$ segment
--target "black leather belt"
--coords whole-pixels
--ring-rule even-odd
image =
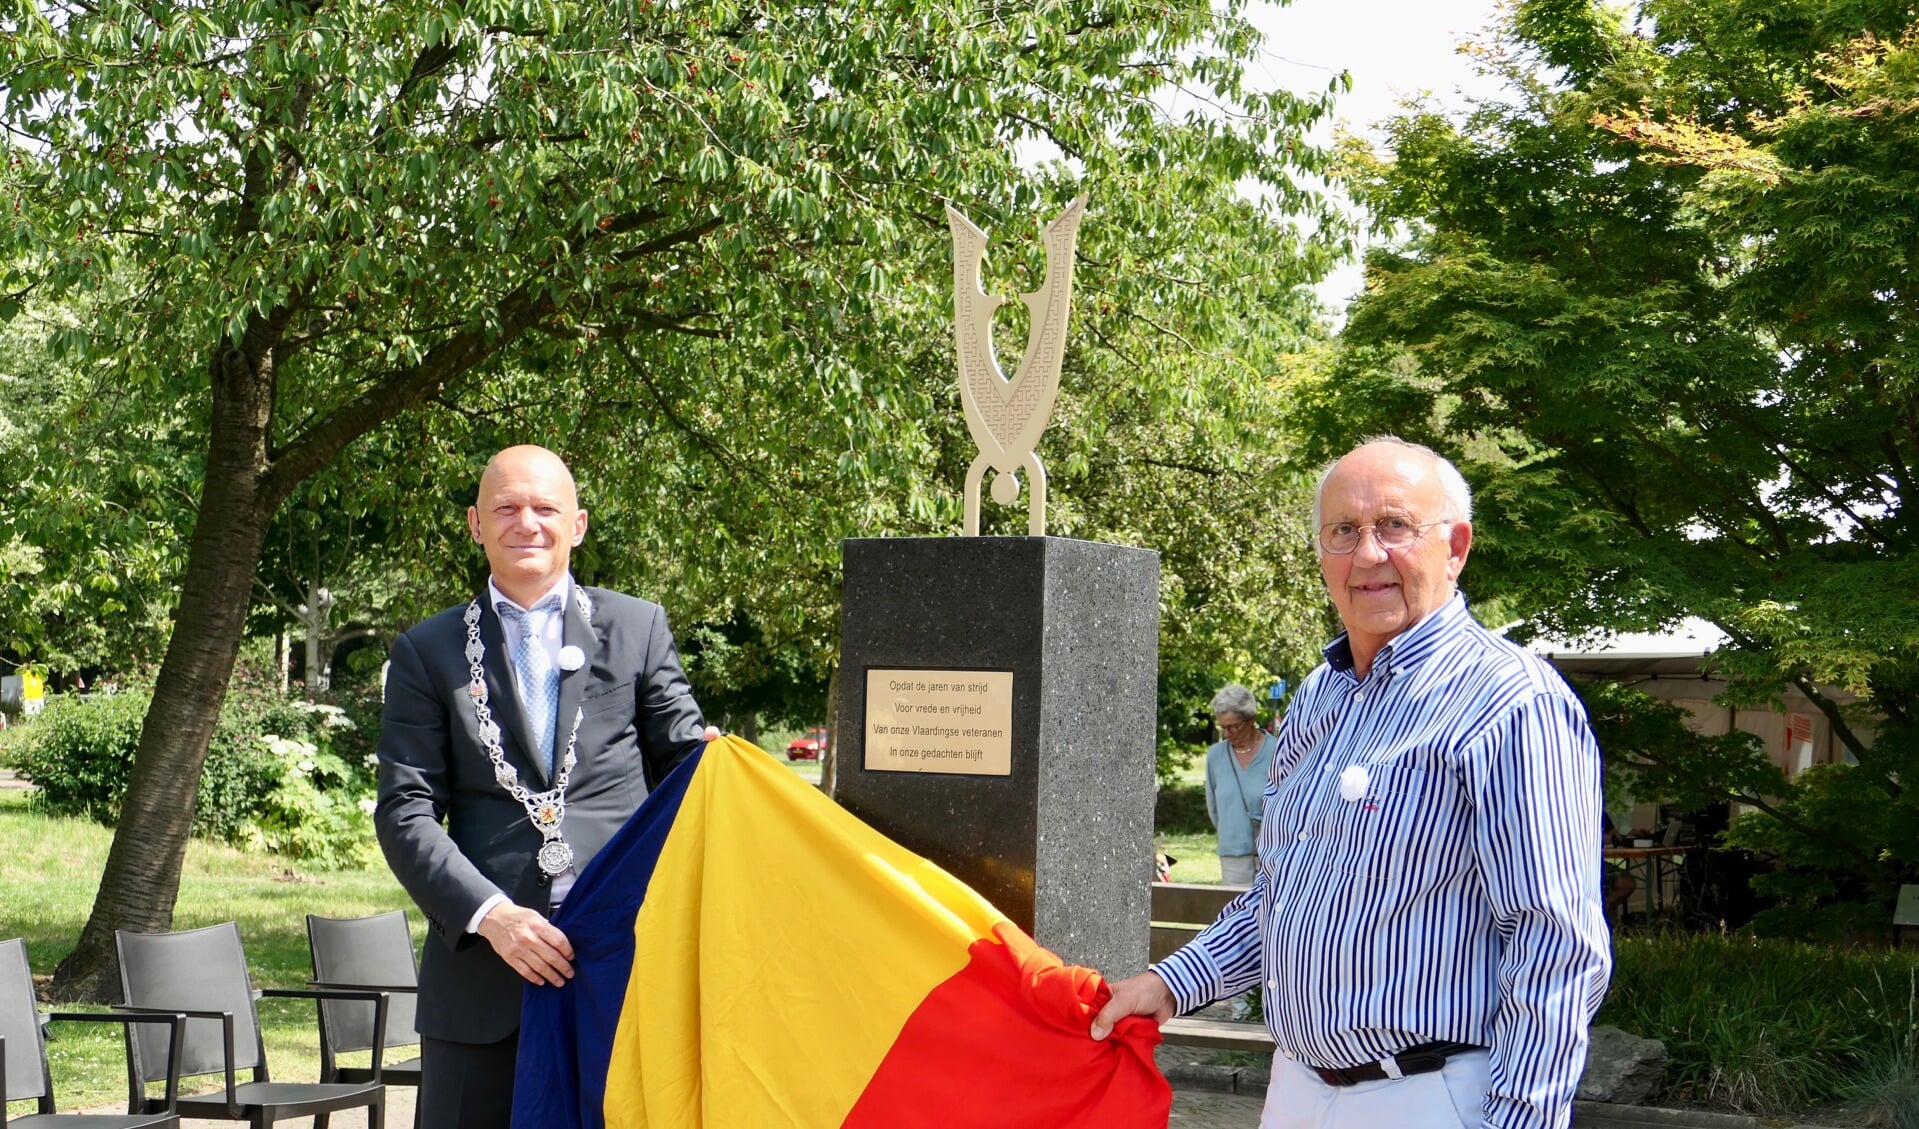
[[[1481,1049],[1478,1045],[1446,1041],[1437,1041],[1417,1045],[1401,1051],[1391,1057],[1401,1076],[1434,1072],[1442,1069],[1446,1060],[1453,1055]],[[1314,1072],[1330,1086],[1347,1086],[1395,1077],[1381,1062],[1371,1062],[1341,1069],[1314,1067]]]

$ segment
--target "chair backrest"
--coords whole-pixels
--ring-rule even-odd
[[[315,981],[381,987],[414,987],[418,984],[417,964],[405,912],[398,910],[367,917],[342,919],[306,916]],[[322,1036],[334,1052],[366,1050],[372,1047],[375,1008],[370,1002],[324,1001],[322,1007]],[[421,1040],[414,1027],[416,998],[410,991],[390,995],[384,1045],[394,1047],[417,1044]]]
[[[24,941],[20,939],[0,941],[0,1039],[4,1039],[5,1090],[4,1101],[45,1098],[50,1095],[50,1081],[39,1014]]]
[[[261,1067],[263,1057],[252,988],[237,923],[229,922],[184,932],[151,935],[117,930],[115,935],[125,1004],[137,1007],[187,1011],[194,1010],[227,1011],[234,1015],[234,1054],[236,1071]],[[190,1018],[186,1022],[180,1076],[185,1077],[223,1071],[222,1029],[219,1020]],[[145,1082],[166,1077],[167,1032],[156,1024],[140,1024],[132,1040],[135,1073]]]

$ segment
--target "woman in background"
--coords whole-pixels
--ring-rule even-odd
[[[1212,698],[1211,709],[1223,738],[1208,749],[1206,757],[1206,802],[1210,820],[1216,828],[1223,884],[1250,887],[1257,869],[1257,837],[1263,808],[1263,797],[1277,744],[1275,738],[1261,730],[1257,723],[1257,704],[1250,690],[1239,684],[1227,684]]]

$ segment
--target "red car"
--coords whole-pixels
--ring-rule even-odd
[[[789,760],[817,760],[826,746],[828,738],[826,728],[814,728],[790,741],[785,754]]]

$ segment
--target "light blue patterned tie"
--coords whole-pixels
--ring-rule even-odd
[[[549,780],[554,777],[554,748],[559,676],[545,645],[544,630],[547,615],[560,611],[560,599],[555,593],[526,612],[503,600],[495,606],[503,622],[518,625],[520,643],[513,663],[522,701],[536,744],[536,752]]]

